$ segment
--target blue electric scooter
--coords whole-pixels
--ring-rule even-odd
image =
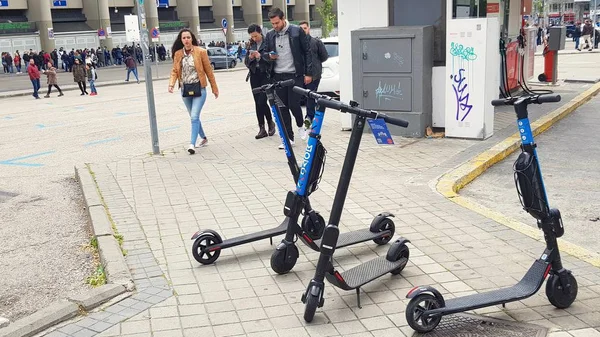
[[[556,239],[565,234],[560,211],[555,208],[550,208],[536,151],[537,145],[534,140],[529,121],[527,108],[529,104],[540,104],[550,102],[560,102],[561,96],[546,94],[492,100],[492,106],[513,105],[517,116],[517,123],[521,139],[521,153],[514,165],[514,175],[519,197],[524,209],[537,220],[538,227],[543,231],[546,244],[546,248],[540,258],[536,260],[519,282],[511,287],[445,300],[439,291],[432,287],[415,287],[406,296],[411,299],[406,309],[406,319],[410,327],[419,332],[426,333],[436,328],[443,316],[521,300],[532,296],[539,290],[547,276],[549,275],[546,285],[546,295],[550,303],[560,309],[568,308],[575,300],[578,290],[577,281],[570,271],[563,267]]]

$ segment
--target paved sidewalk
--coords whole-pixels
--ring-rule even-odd
[[[495,136],[485,141],[395,138],[395,146],[378,146],[370,134],[365,134],[340,225],[342,231],[365,228],[381,210],[395,213],[396,236],[405,236],[412,241],[410,262],[400,276],[387,275],[364,287],[361,298],[363,309],[357,309],[355,293],[342,291],[327,284],[324,307],[318,310],[314,322],[308,325],[302,318],[304,306],[299,299],[313,275],[318,254],[298,243],[301,254],[293,271],[283,277],[272,272],[269,261],[273,247],[265,240],[223,251],[214,266],[200,266],[191,255],[191,235],[199,229],[215,229],[225,238],[277,226],[283,219],[283,204],[286,192],[294,187],[283,153],[277,149],[277,138],[254,141],[255,129],[252,125],[212,137],[209,145],[190,157],[182,145],[160,156],[141,156],[91,166],[109,211],[125,241],[126,257],[138,290],[131,297],[81,319],[68,322],[46,336],[218,336],[413,336],[405,320],[406,294],[414,285],[434,285],[448,298],[515,284],[544,249],[542,243],[453,203],[431,189],[440,175],[515,132],[515,116],[505,107],[496,113]],[[505,310],[499,306],[476,311],[492,317],[552,327],[552,337],[600,337],[600,310],[597,305],[600,298],[600,269],[566,254],[563,265],[573,271],[579,284],[579,298],[568,310],[558,310],[550,305],[543,290],[529,299],[507,305]],[[312,206],[328,218],[350,133],[340,131],[339,112],[327,111],[322,139],[328,151],[325,172],[319,188],[311,197]],[[343,270],[376,256],[386,254],[388,246],[379,247],[370,242],[336,250],[335,261]],[[586,86],[568,85],[557,89],[566,103]],[[560,105],[533,106],[531,117],[537,119]],[[297,145],[294,150],[299,157],[304,147]]]

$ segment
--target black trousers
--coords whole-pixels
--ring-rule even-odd
[[[78,82],[77,82],[80,89],[82,93],[86,93],[87,87],[85,81],[81,82],[82,81]]]
[[[62,93],[62,91],[58,85],[54,84],[55,85],[48,85],[48,90],[47,95],[50,95],[52,87],[54,86],[59,92],[60,93]]]
[[[273,119],[270,108],[267,101],[267,97],[265,93],[259,93],[257,94],[253,94],[255,105],[255,109],[258,122],[258,125],[264,127],[265,125],[265,118],[267,123],[271,124]],[[269,79],[262,73],[258,72],[250,75],[250,84],[252,89],[259,87],[265,84],[269,83]]]
[[[303,116],[300,104],[300,96],[293,92],[292,86],[277,90],[277,95],[279,96],[286,107],[280,109],[284,125],[291,141],[294,141],[294,134],[291,121],[290,110],[295,119],[297,127],[302,127],[303,123]],[[274,81],[282,81],[290,79],[295,79],[295,86],[304,87],[304,83],[303,76],[297,76],[294,74],[274,74]]]

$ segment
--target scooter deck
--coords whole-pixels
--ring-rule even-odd
[[[397,261],[394,262],[387,260],[385,256],[381,256],[340,273],[335,272],[334,274],[326,273],[326,277],[329,282],[344,290],[350,290],[358,288],[404,265],[408,262],[408,258],[401,258]],[[339,279],[341,277],[343,281]]]
[[[455,298],[449,299],[445,301],[445,307],[428,311],[428,315],[440,314],[447,315],[505,303],[517,301],[531,296],[539,290],[545,279],[546,272],[549,265],[537,259],[532,266],[519,282],[513,286],[492,291]]]
[[[223,242],[217,245],[222,248],[231,247],[265,239],[274,237],[275,236],[285,234],[287,230],[289,219],[287,216],[284,221],[277,227],[273,228],[232,238],[223,240]]]
[[[386,235],[391,235],[391,231],[372,232],[367,228],[363,229],[349,232],[340,233],[337,241],[336,248],[341,248],[355,244],[372,240],[382,237]],[[317,246],[321,246],[321,239],[313,241]]]

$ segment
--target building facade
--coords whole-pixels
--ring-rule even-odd
[[[137,0],[0,0],[0,50],[11,52],[18,50],[52,50],[56,48],[96,48],[103,45],[109,48],[132,43],[126,39],[125,28],[125,15],[137,15],[136,4]],[[259,23],[270,29],[267,13],[273,7],[278,7],[284,10],[290,21],[310,21],[317,34],[320,30],[320,17],[316,8],[323,0],[144,0],[147,28],[158,27],[160,32],[159,43],[172,44],[179,30],[184,27],[192,29],[204,42],[221,41],[233,42],[247,39],[246,29],[250,23]],[[221,30],[221,19],[227,19],[228,27],[226,35]],[[336,1],[334,1],[334,12],[338,11]]]
[[[599,12],[594,10],[594,6],[600,7],[600,1],[596,0],[548,0],[546,11],[548,15],[549,24],[568,24],[592,18],[594,14]]]

